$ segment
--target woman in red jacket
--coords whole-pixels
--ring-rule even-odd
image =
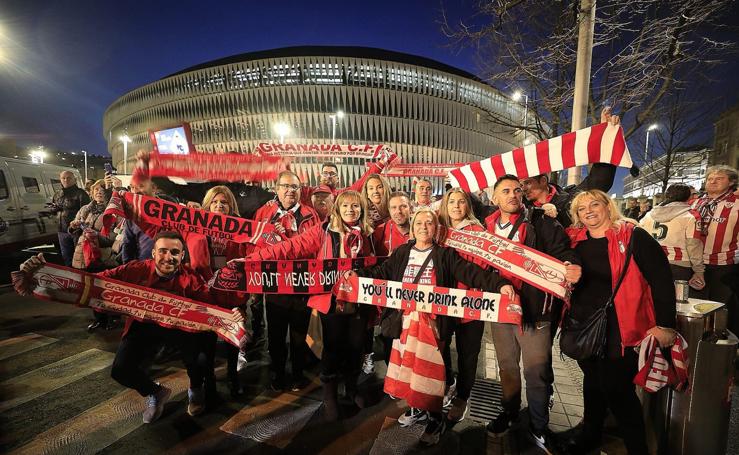
[[[444,399],[444,407],[449,409],[446,418],[452,422],[458,422],[464,419],[468,409],[468,401],[475,379],[484,326],[483,321],[473,320],[448,318],[450,323],[444,330],[445,343],[443,355],[446,368],[447,392]],[[444,228],[451,228],[464,231],[485,232],[484,228],[474,215],[469,194],[459,188],[452,188],[444,196],[441,203],[439,213],[440,225]],[[450,347],[452,334],[456,336],[456,346],[458,357],[458,375],[455,381],[452,369]],[[458,251],[462,258],[476,264],[484,269],[489,269],[488,265],[471,255]],[[456,287],[463,289],[468,289],[464,283],[458,283]]]
[[[634,349],[648,334],[654,335],[662,347],[671,346],[674,341],[676,320],[675,293],[670,267],[662,248],[646,231],[622,220],[617,207],[608,195],[598,190],[580,192],[573,200],[570,210],[574,225],[567,229],[573,247],[582,261],[582,276],[570,299],[570,316],[578,321],[585,321],[610,299],[619,277],[626,266],[624,278],[613,299],[613,304],[607,312],[606,353],[603,358],[578,359],[578,363],[584,374],[583,384],[584,414],[582,431],[568,443],[568,453],[587,453],[600,446],[603,424],[609,407],[617,421],[629,454],[648,454],[642,409],[635,391],[633,380],[637,372],[638,356]],[[625,264],[629,244],[632,250],[631,260]]]
[[[199,234],[184,235],[190,256],[190,266],[197,271],[208,281],[215,271],[223,267],[230,260],[244,257],[246,250],[246,245],[232,242]],[[220,185],[208,189],[201,206],[204,210],[231,216],[240,216],[235,197],[228,187]],[[239,361],[246,362],[245,354],[233,345],[226,344],[227,372],[230,392],[233,397],[243,394],[237,370]],[[209,373],[206,377],[206,392],[211,394],[215,391],[214,366],[217,338],[213,332],[202,335],[208,338],[204,343],[203,353]],[[241,293],[232,293],[232,307],[239,307],[244,314],[243,308],[247,300],[245,295]]]
[[[327,421],[336,421],[339,415],[337,399],[338,377],[343,374],[347,395],[359,407],[364,407],[364,401],[357,393],[357,379],[360,373],[365,330],[369,316],[377,310],[373,307],[352,305],[338,305],[331,294],[310,296],[308,305],[320,312],[323,340],[320,377],[323,387],[324,416]],[[367,216],[367,205],[357,191],[346,191],[338,195],[328,220],[311,228],[303,233],[272,246],[261,249],[247,256],[245,260],[280,260],[314,258],[319,260],[337,258],[355,258],[375,255],[371,238],[372,228]]]

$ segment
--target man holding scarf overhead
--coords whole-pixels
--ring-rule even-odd
[[[306,336],[310,318],[310,311],[307,305],[307,297],[296,295],[285,296],[277,295],[265,296],[268,331],[268,348],[271,360],[272,376],[271,388],[276,391],[282,391],[287,387],[285,369],[288,352],[285,339],[289,328],[290,338],[290,353],[292,372],[291,390],[299,390],[309,383],[302,373],[307,353]],[[254,220],[268,223],[274,225],[281,241],[294,237],[320,223],[319,215],[310,207],[299,202],[300,188],[300,180],[296,174],[290,171],[284,171],[278,176],[276,188],[277,198],[268,202],[256,212]]]
[[[519,361],[522,356],[530,420],[530,434],[537,446],[548,451],[551,445],[548,427],[549,417],[549,395],[554,379],[549,365],[551,361],[551,312],[553,297],[509,274],[505,271],[500,271],[503,277],[510,279],[520,296],[523,313],[523,330],[509,324],[492,324],[493,340],[498,360],[503,392],[502,404],[503,412],[487,426],[488,432],[496,436],[502,435],[517,424],[521,398],[521,383]],[[490,232],[547,254],[565,263],[566,267],[565,281],[576,284],[581,274],[579,260],[570,246],[569,240],[562,226],[554,219],[545,215],[541,209],[525,210],[522,202],[523,192],[518,177],[511,175],[503,175],[495,182],[493,201],[499,208],[485,220],[486,228]]]
[[[583,181],[579,185],[562,188],[555,184],[550,182],[547,174],[536,175],[522,180],[522,186],[527,205],[538,207],[542,207],[549,203],[557,209],[547,214],[556,218],[563,227],[569,227],[572,223],[569,214],[569,209],[571,202],[575,195],[582,191],[593,189],[598,189],[607,193],[612,186],[617,169],[615,165],[607,163],[594,163]],[[610,106],[601,111],[601,123],[608,122],[615,126],[620,124],[620,116],[612,115]]]

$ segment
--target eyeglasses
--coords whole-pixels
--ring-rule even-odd
[[[286,191],[296,191],[300,188],[299,185],[293,184],[277,184],[277,187]]]
[[[322,176],[327,177],[334,177],[338,176],[338,173],[334,172],[330,172],[324,171],[321,174]]]

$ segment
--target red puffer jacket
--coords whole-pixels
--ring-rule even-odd
[[[329,229],[329,221],[314,226],[297,236],[288,239],[272,246],[260,249],[247,256],[245,260],[279,260],[316,259],[320,260],[340,258],[343,237],[339,233]],[[329,312],[331,305],[331,294],[311,296],[308,301],[308,306],[325,314]],[[361,249],[356,257],[375,256],[375,248],[371,237],[362,236]]]

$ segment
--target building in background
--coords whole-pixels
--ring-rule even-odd
[[[155,130],[186,122],[191,125],[194,147],[200,152],[211,153],[235,152],[251,153],[259,143],[280,141],[280,135],[288,143],[329,144],[388,144],[407,163],[453,163],[474,161],[519,147],[523,139],[521,131],[504,131],[486,120],[488,112],[523,120],[525,106],[466,72],[431,59],[374,48],[318,46],[284,48],[238,55],[191,67],[125,94],[111,104],[103,116],[103,132],[115,166],[122,170],[124,145],[122,138],[131,138],[127,150],[130,171],[137,150],[152,148],[147,130]],[[344,183],[353,181],[365,171],[365,159],[344,158],[340,167],[341,178]],[[297,160],[292,168],[315,183],[321,160],[311,157]],[[409,178],[390,179],[393,187],[409,189]],[[275,132],[275,125],[287,124],[281,135]],[[439,177],[437,191],[442,187]]]
[[[714,124],[714,152],[711,156],[710,161],[711,164],[727,164],[735,168],[739,168],[739,104],[738,104],[721,113]]]
[[[84,178],[85,174],[85,159],[84,152],[80,151],[73,151],[54,149],[53,147],[39,146],[20,146],[12,139],[3,137],[0,141],[0,157],[5,157],[19,159],[34,162],[40,165],[46,164],[72,167],[79,170],[81,176]],[[87,157],[87,175],[88,179],[98,180],[104,178],[104,162],[111,162],[111,156],[97,155],[88,152]],[[80,184],[81,188],[85,182],[81,182]]]
[[[703,147],[675,150],[669,164],[667,155],[660,156],[640,168],[641,172],[639,177],[635,178],[629,174],[623,179],[624,185],[623,194],[624,198],[645,196],[650,198],[663,193],[663,181],[665,167],[669,166],[669,178],[665,188],[674,183],[683,183],[693,187],[697,190],[701,189],[705,180],[705,174],[711,153],[711,149]]]

